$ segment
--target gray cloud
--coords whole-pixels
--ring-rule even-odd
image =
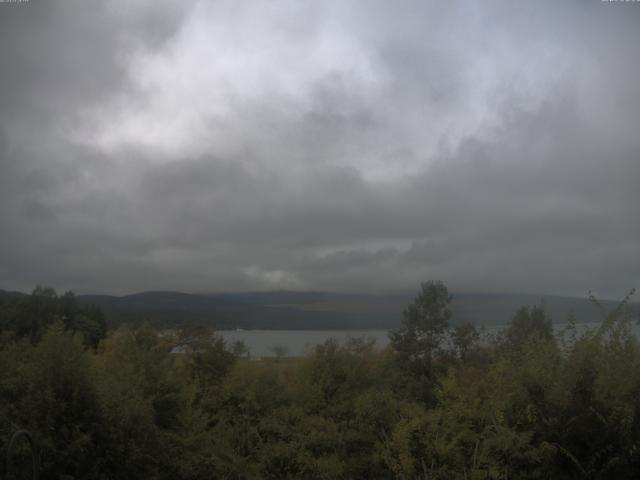
[[[590,288],[607,296],[619,296],[640,282],[639,189],[640,163],[638,67],[635,61],[640,8],[633,4],[532,2],[516,6],[509,2],[457,3],[401,2],[251,3],[238,7],[236,2],[108,2],[99,7],[82,2],[32,2],[0,5],[0,220],[0,287],[27,289],[40,282],[78,291],[121,292],[163,288],[198,292],[280,288],[386,292],[412,291],[421,280],[440,277],[457,290],[584,294]]]

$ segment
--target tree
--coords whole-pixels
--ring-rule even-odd
[[[399,388],[405,389],[410,397],[433,405],[436,401],[435,388],[438,384],[437,374],[438,366],[434,364],[435,356],[441,351],[449,326],[448,322],[451,316],[450,306],[451,298],[444,283],[437,281],[432,281],[421,284],[421,291],[403,313],[404,317],[400,329],[390,332],[391,345],[396,354],[399,373],[397,380]]]
[[[415,299],[403,313],[403,320],[399,329],[390,332],[390,337],[393,348],[407,361],[430,365],[434,354],[440,349],[446,333],[449,327],[448,323],[451,316],[451,312],[449,307],[451,300],[447,287],[441,281],[430,281],[421,284],[421,291]]]
[[[530,307],[520,307],[510,322],[504,334],[505,342],[507,346],[516,350],[521,349],[531,336],[536,336],[543,340],[550,340],[554,339],[552,321],[547,315],[542,305]]]
[[[82,345],[81,337],[66,331],[62,322],[55,322],[43,335],[38,344],[32,345],[25,339],[7,348],[0,357],[3,372],[0,376],[0,418],[6,418],[32,433],[36,442],[42,478],[62,478],[65,474],[72,478],[92,478],[92,472],[99,464],[100,449],[94,440],[100,436],[100,408],[89,362],[89,356]]]
[[[146,324],[136,329],[126,326],[121,327],[101,343],[96,354],[92,359],[94,382],[98,393],[103,421],[98,442],[103,452],[100,468],[101,478],[138,478],[171,479],[179,478],[176,472],[186,453],[178,439],[185,434],[185,423],[190,417],[190,404],[194,395],[189,376],[185,375],[180,356],[170,353],[170,339],[157,333],[150,325]]]
[[[277,345],[275,346],[274,346],[270,349],[277,359],[281,359],[287,355],[288,351],[287,347],[282,345]]]
[[[451,342],[454,349],[460,360],[465,361],[468,353],[480,339],[480,333],[473,323],[465,322],[454,327],[451,333]]]
[[[82,335],[84,345],[93,348],[97,347],[99,341],[106,337],[107,325],[105,317],[101,310],[95,305],[83,305],[78,303],[74,294],[70,291],[60,296],[50,287],[37,286],[29,296],[21,295],[0,297],[0,331],[4,331],[6,336],[16,338],[29,338],[32,344],[38,343],[47,330],[56,322],[61,322],[66,330],[73,334],[78,333]]]
[[[239,357],[246,356],[248,359],[250,355],[250,351],[246,344],[243,340],[238,340],[234,341],[231,347],[233,354]]]
[[[197,386],[200,398],[206,396],[213,386],[219,385],[224,377],[234,364],[236,360],[234,353],[227,350],[226,342],[209,327],[192,323],[185,323],[180,330],[177,338],[172,345],[173,349],[185,353],[185,365],[191,378]]]

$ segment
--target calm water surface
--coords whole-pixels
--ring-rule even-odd
[[[370,338],[374,339],[378,348],[383,348],[389,343],[388,330],[228,330],[218,332],[230,344],[238,340],[243,341],[248,348],[252,357],[274,356],[274,348],[283,346],[285,356],[298,356],[303,355],[311,350],[317,345],[322,343],[331,338],[335,339],[342,345],[350,338]],[[483,329],[483,337],[491,336],[500,332],[505,326],[490,326]],[[577,331],[581,332],[588,328],[595,328],[599,324],[577,324]],[[558,332],[564,328],[566,324],[555,324],[554,329]],[[636,334],[640,333],[636,326]]]

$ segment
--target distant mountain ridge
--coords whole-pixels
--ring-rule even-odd
[[[96,295],[78,295],[79,302],[96,304],[102,308],[112,324],[150,322],[165,326],[173,326],[185,321],[205,322],[220,329],[385,329],[398,327],[404,308],[414,299],[414,295],[380,295],[285,291],[224,293],[216,294],[191,294],[172,291],[151,291],[122,296]],[[453,293],[452,309],[454,322],[470,321],[479,325],[499,325],[508,323],[519,306],[543,304],[555,323],[564,323],[572,312],[579,323],[601,321],[601,313],[585,298],[545,295],[483,293]],[[613,310],[618,302],[606,300],[601,303],[606,310]],[[640,310],[638,302],[629,305],[636,317]]]
[[[99,305],[113,327],[123,323],[139,324],[147,321],[159,327],[172,327],[188,321],[208,324],[218,329],[289,329],[312,330],[337,329],[385,329],[396,328],[401,322],[403,309],[415,298],[414,294],[386,295],[351,294],[309,291],[305,292],[287,291],[222,293],[216,294],[193,294],[174,291],[150,291],[121,296],[90,294],[77,296],[79,303]],[[565,323],[572,312],[579,323],[596,322],[602,319],[601,313],[585,298],[545,295],[497,293],[452,293],[452,323],[467,321],[480,325],[503,325],[509,321],[520,306],[542,304],[555,323]],[[607,311],[613,310],[619,303],[609,299],[600,302]],[[0,290],[0,298],[27,295],[19,292]],[[631,314],[639,319],[640,303],[630,303]]]

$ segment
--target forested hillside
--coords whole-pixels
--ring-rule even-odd
[[[127,323],[140,324],[146,321],[160,327],[173,327],[185,321],[204,323],[218,329],[391,329],[399,326],[404,308],[412,299],[412,295],[361,295],[324,292],[258,292],[199,295],[174,292],[149,292],[118,297],[102,295],[83,295],[78,297],[79,303],[99,305],[112,325]],[[593,308],[587,298],[580,298],[545,295],[466,293],[454,293],[452,305],[452,323],[472,322],[477,325],[505,325],[519,306],[543,303],[548,314],[555,323],[563,323],[572,312],[580,322],[595,322],[601,318],[600,313]],[[603,306],[610,309],[615,308],[616,302],[603,301]],[[640,312],[638,306],[634,305],[632,309],[636,316]]]
[[[277,358],[254,362],[238,355],[209,329],[188,324],[169,336],[146,325],[135,327],[123,326],[107,333],[98,309],[78,306],[71,294],[57,296],[52,290],[39,288],[30,296],[0,296],[0,447],[5,448],[14,431],[25,428],[34,435],[42,478],[61,479],[257,479],[573,479],[633,479],[640,470],[640,344],[632,332],[626,299],[595,328],[578,336],[572,322],[560,336],[554,336],[547,313],[539,305],[518,308],[503,334],[484,343],[471,323],[451,327],[450,297],[443,283],[424,283],[417,297],[406,307],[400,327],[391,332],[391,346],[381,351],[363,339],[341,346],[330,340],[304,358]],[[10,468],[29,470],[29,465],[20,461],[27,451],[16,448]]]

